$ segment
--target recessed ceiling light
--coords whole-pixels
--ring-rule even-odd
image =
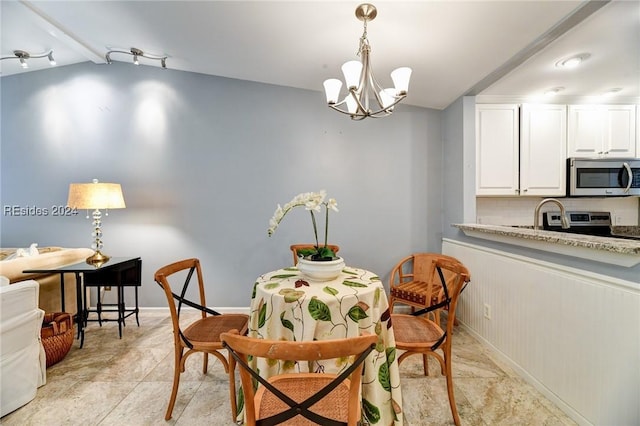
[[[559,68],[574,68],[581,64],[585,60],[591,56],[587,53],[582,54],[576,55],[556,62],[555,66]]]
[[[602,96],[610,96],[615,94],[621,91],[623,89],[621,88],[612,88],[602,93]]]
[[[545,96],[550,97],[557,95],[560,91],[564,90],[564,87],[556,87],[546,91],[544,94]]]

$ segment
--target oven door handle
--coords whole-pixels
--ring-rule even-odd
[[[628,183],[626,187],[623,191],[625,193],[629,192],[633,182],[633,174],[632,170],[630,166],[627,162],[623,162],[623,166],[626,170],[629,178]]]

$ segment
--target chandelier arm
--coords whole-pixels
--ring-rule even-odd
[[[386,107],[381,107],[378,111],[372,112],[369,114],[372,118],[384,112],[384,116],[393,114],[392,113],[392,108],[403,100],[406,96],[407,95],[401,95],[401,96],[397,98],[394,102]]]

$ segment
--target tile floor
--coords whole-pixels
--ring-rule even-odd
[[[229,408],[227,378],[219,361],[210,362],[208,375],[201,375],[201,357],[193,356],[187,363],[187,371],[183,373],[173,417],[168,423],[163,419],[171,388],[173,364],[171,321],[167,312],[147,310],[140,315],[140,328],[131,317],[123,332],[123,338],[118,340],[117,323],[109,322],[100,327],[97,323],[90,323],[86,332],[84,348],[79,349],[77,340],[65,359],[47,370],[47,384],[39,389],[36,398],[28,404],[0,419],[2,425],[160,425],[165,423],[180,425],[233,425]],[[462,425],[575,425],[572,420],[514,373],[494,360],[491,353],[460,327],[454,337],[454,380],[456,399]],[[405,425],[417,426],[453,424],[449,408],[444,378],[438,374],[437,363],[431,364],[431,376],[423,377],[420,357],[411,357],[401,365],[401,373]]]

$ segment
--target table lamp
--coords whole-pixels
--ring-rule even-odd
[[[94,239],[91,248],[94,249],[94,254],[86,259],[86,263],[99,267],[110,259],[110,257],[100,252],[103,246],[102,239],[101,221],[102,217],[101,209],[109,209],[126,208],[120,184],[110,183],[99,183],[97,179],[93,179],[93,183],[71,183],[69,187],[68,203],[68,207],[80,209],[93,210],[93,229],[92,236]]]

